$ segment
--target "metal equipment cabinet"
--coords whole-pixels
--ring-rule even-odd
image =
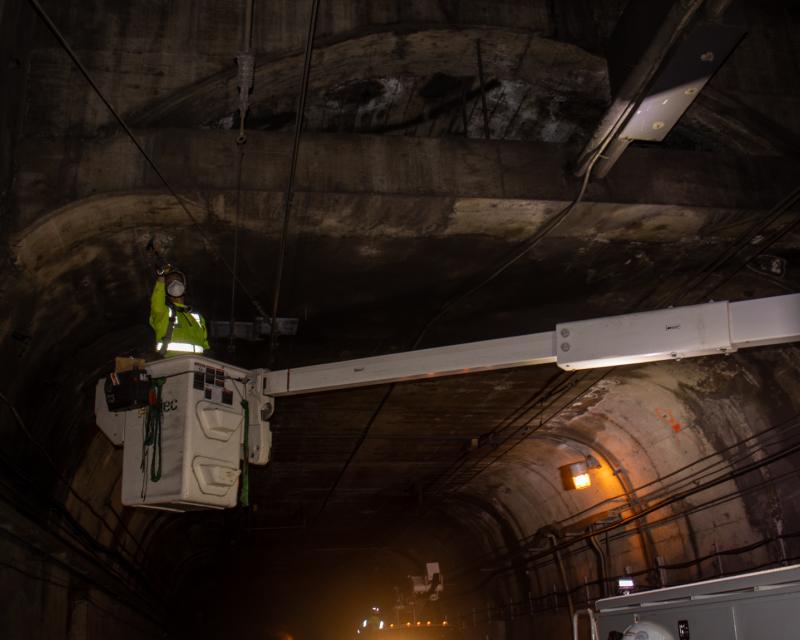
[[[656,623],[671,633],[674,640],[797,640],[800,636],[800,566],[791,566],[628,595],[599,600],[596,604],[600,640],[613,637],[612,632],[621,633],[635,623]]]

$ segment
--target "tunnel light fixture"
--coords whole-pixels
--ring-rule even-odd
[[[570,465],[570,469],[573,483],[575,489],[578,490],[587,488],[591,486],[591,480],[585,463],[581,462]]]
[[[595,457],[591,455],[587,455],[584,459],[561,467],[562,475],[564,482],[564,488],[568,490],[578,490],[587,488],[591,486],[591,477],[589,473],[590,470],[600,468],[600,464]]]
[[[623,595],[627,595],[631,593],[635,588],[635,583],[633,578],[629,577],[620,577],[617,581],[618,591]]]

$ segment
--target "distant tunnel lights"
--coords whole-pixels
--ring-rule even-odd
[[[619,593],[623,595],[627,595],[631,593],[635,588],[635,583],[632,577],[620,577],[617,582],[618,584],[618,589]]]

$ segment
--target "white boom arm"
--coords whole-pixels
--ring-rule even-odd
[[[717,302],[558,324],[553,331],[304,367],[273,371],[259,370],[263,394],[274,397],[304,394],[332,390],[553,363],[566,370],[577,370],[728,353],[743,348],[800,341],[800,293],[732,303]]]

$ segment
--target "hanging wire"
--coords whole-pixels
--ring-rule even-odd
[[[184,198],[178,194],[168,181],[155,162],[144,148],[120,114],[116,110],[100,89],[87,69],[80,60],[63,35],[37,0],[27,0],[66,52],[94,91],[135,146],[151,169],[162,183],[167,191],[173,196],[196,230],[205,242],[205,249],[233,275],[241,288],[259,315],[267,316],[260,304],[244,283],[237,277],[231,264],[226,260],[217,247],[213,238],[204,230],[196,216],[189,209]]]
[[[289,231],[289,224],[295,189],[295,184],[302,131],[304,126],[305,112],[314,42],[316,31],[320,0],[313,0],[310,15],[304,55],[304,62],[296,116],[294,136],[287,187],[285,197],[283,223],[278,258],[270,326],[270,338],[269,361],[273,361],[275,349],[277,345],[277,318]]]
[[[230,304],[229,330],[228,353],[235,353],[235,308],[237,276],[238,272],[239,248],[240,226],[241,204],[242,178],[242,168],[244,156],[244,148],[240,144],[237,155],[237,181],[236,206],[234,232],[233,263]]]
[[[763,244],[757,253],[746,260],[711,289],[700,294],[696,293],[702,283],[707,280],[750,245],[752,241],[800,199],[800,188],[796,188],[785,197],[773,208],[765,219],[760,219],[753,225],[730,247],[723,252],[721,256],[714,259],[692,279],[690,288],[683,284],[676,286],[662,298],[665,304],[673,304],[681,300],[686,292],[694,292],[695,301],[701,301],[748,266],[756,258],[800,225],[800,220],[795,220],[779,231],[769,240]],[[531,432],[524,429],[531,421],[524,423],[512,432],[501,444],[501,447],[521,431],[523,435],[485,466],[479,469],[478,465],[492,452],[486,454],[471,464],[471,468],[478,470],[465,482],[460,482],[455,488],[461,487],[473,480],[521,444],[528,436],[558,417],[573,402],[569,402]],[[616,368],[608,370],[580,394],[583,395],[595,388],[597,384],[608,377]],[[453,472],[448,468],[434,483],[447,479]],[[646,298],[636,303],[633,310],[640,309]],[[583,374],[583,379],[589,374]]]
[[[461,303],[498,277],[535,247],[539,242],[562,223],[567,217],[582,201],[589,183],[593,168],[601,153],[605,147],[601,147],[583,177],[580,188],[575,198],[540,228],[509,258],[474,286],[444,304],[436,314],[426,323],[418,334],[411,348],[417,349],[429,329],[451,309]],[[325,496],[313,522],[318,520],[369,434],[375,422],[388,401],[396,386],[393,382],[387,388],[379,403],[362,430],[352,450]]]

